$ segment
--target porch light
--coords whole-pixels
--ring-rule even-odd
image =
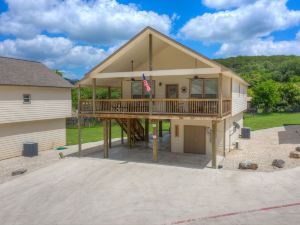
[[[131,78],[131,81],[135,81],[135,78]]]
[[[196,76],[194,76],[194,79],[198,79],[199,78],[196,74]]]

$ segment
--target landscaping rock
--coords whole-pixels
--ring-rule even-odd
[[[239,165],[239,169],[249,169],[256,170],[258,168],[258,164],[254,163],[250,162],[252,161],[245,160],[247,161],[240,162]]]
[[[28,169],[22,168],[14,171],[13,171],[11,175],[14,176],[18,175],[23,174],[28,171],[26,170]]]
[[[280,159],[274,159],[272,163],[272,166],[280,168],[283,168],[285,164],[285,161]]]
[[[295,158],[296,159],[300,158],[300,152],[296,151],[292,151],[291,153],[290,151],[290,158]]]
[[[299,146],[294,149],[298,152],[300,152],[300,147]]]

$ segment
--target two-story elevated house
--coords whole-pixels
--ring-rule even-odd
[[[94,90],[93,99],[80,99],[79,117],[95,117],[104,120],[104,156],[108,158],[109,138],[109,121],[116,120],[127,134],[129,147],[137,140],[149,141],[149,126],[153,131],[153,159],[157,160],[159,156],[157,146],[157,139],[162,120],[170,120],[171,130],[170,146],[171,152],[203,154],[211,155],[213,167],[217,166],[216,158],[218,153],[224,155],[234,144],[240,135],[240,129],[243,125],[243,113],[247,106],[247,83],[239,76],[229,69],[181,44],[167,36],[151,28],[147,27],[110,56],[86,74],[84,78],[78,83],[78,87],[90,87]],[[121,88],[121,99],[95,99],[95,87]],[[144,89],[142,74],[145,75],[151,87],[150,94]]]
[[[23,143],[28,142],[37,142],[39,150],[47,150],[58,146],[62,146],[66,144],[66,117],[71,117],[72,110],[71,101],[71,89],[73,86],[68,82],[42,64],[37,62],[3,57],[0,57],[0,160],[21,155],[23,148]]]

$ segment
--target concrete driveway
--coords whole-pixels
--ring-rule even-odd
[[[276,224],[280,225],[289,224],[299,224],[300,214],[300,168],[297,168],[270,173],[259,172],[253,173],[225,170],[191,168],[103,159],[87,157],[83,158],[69,157],[54,164],[0,185],[0,225],[20,224],[25,225],[65,225],[114,224],[218,224]]]

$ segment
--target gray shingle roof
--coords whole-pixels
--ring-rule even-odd
[[[74,87],[70,83],[61,77],[56,74],[44,65],[41,63],[37,62],[18,59],[3,57],[0,56],[0,85],[9,85],[32,86],[53,87],[70,88]]]

